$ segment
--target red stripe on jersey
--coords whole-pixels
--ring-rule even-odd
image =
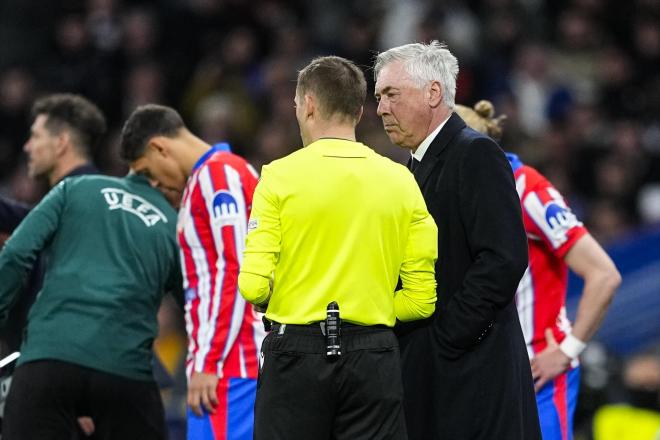
[[[568,407],[567,384],[567,374],[564,373],[559,375],[553,380],[555,389],[553,395],[553,400],[558,413],[559,422],[562,440],[568,440]]]
[[[215,414],[209,414],[208,416],[210,420],[214,436],[214,440],[226,440],[228,434],[227,430],[228,420],[228,405],[229,381],[220,379],[218,383],[216,390],[218,401]]]
[[[245,311],[246,319],[243,324],[242,338],[241,342],[244,347],[244,360],[245,364],[244,367],[247,372],[248,377],[254,377],[258,376],[258,367],[260,347],[257,346],[254,335],[255,331],[255,326],[261,326],[261,322],[255,315],[252,309],[252,305],[248,303]],[[260,338],[258,342],[262,342]]]

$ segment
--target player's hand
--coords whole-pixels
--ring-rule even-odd
[[[187,402],[195,414],[199,416],[203,416],[203,409],[212,414],[215,413],[215,408],[218,404],[217,391],[218,377],[212,374],[193,372],[188,387],[188,391]]]
[[[77,421],[81,429],[85,435],[86,436],[90,436],[94,433],[95,429],[95,426],[93,421],[91,417],[83,416],[85,417],[78,417]]]
[[[535,357],[531,361],[531,367],[533,378],[535,382],[535,391],[537,392],[547,383],[565,371],[570,366],[571,360],[568,356],[561,351],[553,335],[552,330],[548,328],[545,333],[547,343],[547,347]]]

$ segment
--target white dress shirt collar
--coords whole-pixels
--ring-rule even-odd
[[[438,134],[449,118],[448,116],[433,132],[428,135],[415,151],[415,152],[411,154],[413,158],[421,162],[422,159],[430,145]]]

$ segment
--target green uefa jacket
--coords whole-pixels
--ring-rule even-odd
[[[160,192],[152,188],[145,178],[135,175],[118,178],[97,175],[68,178],[56,185],[14,232],[0,253],[0,324],[4,324],[8,313],[37,255],[41,252],[47,262],[43,286],[31,310],[18,364],[47,359],[64,361],[137,380],[151,380],[152,343],[158,331],[157,312],[163,296],[168,290],[181,291],[181,278],[176,233],[176,213]]]

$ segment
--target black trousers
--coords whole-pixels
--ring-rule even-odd
[[[109,440],[163,440],[166,436],[163,405],[157,385],[152,381],[137,381],[64,362],[52,360],[25,363],[15,370],[6,403],[2,429],[2,440],[21,440],[34,439],[67,440],[74,438],[77,431],[77,417],[81,415],[91,415],[95,425],[94,439]]]
[[[262,365],[260,370],[255,408],[255,440],[406,440],[407,436],[402,406],[403,395],[398,343],[392,331],[386,328],[363,327],[355,326],[342,328],[342,355],[334,361],[326,357],[325,339],[318,324],[307,326],[285,326],[284,332],[274,330],[266,337],[262,346]]]

